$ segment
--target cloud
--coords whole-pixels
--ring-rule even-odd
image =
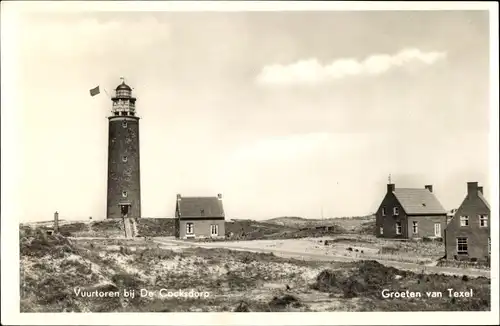
[[[419,49],[409,48],[392,55],[386,54],[375,54],[368,57],[361,61],[354,58],[342,58],[325,65],[320,63],[317,59],[313,59],[302,60],[289,65],[271,65],[264,67],[257,77],[257,83],[262,84],[280,85],[301,84],[315,84],[344,78],[352,76],[359,76],[363,75],[370,76],[383,74],[394,68],[401,68],[415,63],[427,65],[431,65],[447,57],[446,53],[434,51],[430,52],[423,52]]]

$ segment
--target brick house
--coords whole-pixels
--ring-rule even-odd
[[[175,236],[180,239],[201,238],[225,238],[225,217],[222,200],[222,196],[220,193],[215,197],[183,197],[178,193],[175,214]]]
[[[413,188],[395,188],[395,184],[388,184],[386,194],[376,213],[376,237],[396,239],[411,239],[427,237],[434,238],[442,238],[444,234],[444,230],[447,224],[447,212],[440,203],[433,192],[433,185],[426,185],[423,189]]]
[[[489,259],[491,246],[490,239],[490,207],[483,195],[483,187],[478,186],[478,182],[467,182],[467,195],[449,223],[445,231],[445,239],[446,259],[471,260],[485,260]]]

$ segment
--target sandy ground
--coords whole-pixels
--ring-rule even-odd
[[[335,239],[332,237],[326,237],[324,238],[312,238],[294,239],[272,240],[233,241],[217,242],[203,243],[203,245],[220,248],[231,248],[236,249],[241,248],[261,250],[267,250],[308,254],[315,255],[321,255],[335,257],[343,257],[347,260],[366,259],[376,259],[387,258],[384,256],[395,256],[393,255],[382,255],[378,254],[380,247],[386,243],[375,244],[369,243],[344,242],[326,246],[323,241]],[[180,242],[172,238],[156,238],[163,243],[175,243],[179,244],[185,242]],[[385,259],[388,260],[399,260],[397,259]],[[417,258],[413,259],[418,262]],[[352,251],[348,250],[350,247]]]
[[[331,248],[319,242],[320,239],[314,238],[277,240],[230,241],[218,242],[189,242],[167,238],[155,238],[155,242],[162,245],[175,244],[185,247],[187,245],[209,248],[222,248],[238,250],[261,252],[271,252],[279,256],[307,260],[334,261],[351,261],[373,259],[384,265],[406,270],[425,273],[440,273],[450,275],[466,275],[474,277],[482,276],[490,278],[490,271],[468,268],[470,269],[447,267],[438,267],[432,262],[427,264],[415,263],[386,259],[381,259],[376,254],[379,249],[364,244],[354,247],[350,244],[339,244]],[[344,249],[350,246],[359,250],[357,252],[351,252]],[[363,249],[363,253],[359,252]]]

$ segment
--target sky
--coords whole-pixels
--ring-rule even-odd
[[[67,13],[22,13],[16,36],[16,59],[12,84],[18,93],[15,111],[22,122],[16,130],[16,147],[23,159],[19,161],[20,176],[16,183],[19,201],[16,214],[22,221],[50,220],[56,210],[64,220],[103,219],[106,213],[107,126],[111,103],[105,92],[91,98],[88,90],[98,85],[111,95],[123,76],[136,95],[140,127],[142,217],[173,217],[176,196],[215,196],[222,192],[227,218],[263,219],[281,216],[312,218],[367,215],[375,211],[385,195],[389,174],[396,187],[422,188],[429,183],[446,210],[458,207],[466,194],[466,182],[479,181],[489,199],[489,39],[488,12],[476,11],[189,12],[84,12]]]

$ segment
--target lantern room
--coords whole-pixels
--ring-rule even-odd
[[[126,84],[122,77],[122,83],[116,87],[115,92],[115,96],[111,98],[113,103],[112,104],[112,116],[135,116],[136,112],[135,107],[136,98],[132,96],[132,88]]]

